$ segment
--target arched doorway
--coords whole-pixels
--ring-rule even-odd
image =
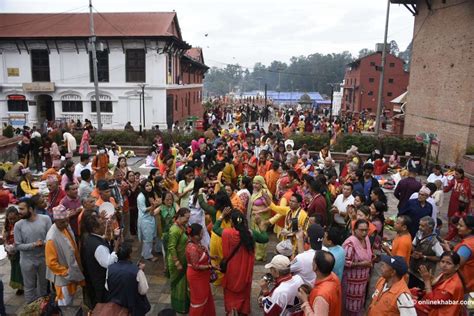
[[[41,124],[46,119],[49,121],[54,121],[55,119],[54,102],[52,101],[52,97],[49,95],[41,94],[36,97],[37,106],[38,110],[38,120]]]

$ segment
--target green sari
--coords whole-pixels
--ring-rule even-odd
[[[10,261],[11,265],[10,282],[9,284],[11,288],[18,290],[23,290],[23,281],[20,264],[20,253],[18,250],[13,256],[9,256]]]
[[[162,236],[158,236],[161,238],[163,242],[163,246],[165,250],[165,262],[168,262],[168,249],[169,233],[170,229],[174,223],[174,217],[176,213],[176,205],[174,204],[171,206],[167,206],[163,204],[160,207],[160,218],[162,230]]]
[[[175,224],[169,229],[168,252],[167,264],[170,276],[171,290],[171,303],[172,307],[177,313],[186,314],[188,313],[190,304],[190,299],[186,276],[187,263],[185,253],[188,237],[181,227]],[[182,266],[182,270],[177,270],[175,263],[178,259]]]

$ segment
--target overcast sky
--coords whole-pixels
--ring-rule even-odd
[[[374,48],[376,42],[382,42],[385,22],[386,0],[297,0],[291,1],[275,0],[240,0],[236,1],[220,0],[93,0],[93,6],[100,12],[137,11],[176,11],[184,40],[194,46],[203,47],[205,61],[207,65],[222,67],[227,63],[238,63],[243,66],[252,67],[257,61],[267,65],[274,60],[288,62],[292,56],[308,55],[316,52],[323,53],[341,52],[348,49],[355,56],[361,48]],[[88,0],[0,0],[0,12],[63,12],[67,11],[88,12]],[[409,44],[413,33],[413,16],[403,6],[391,5],[389,32],[389,40],[396,40],[402,51]]]

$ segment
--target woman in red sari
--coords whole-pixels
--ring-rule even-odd
[[[225,310],[227,315],[249,315],[251,312],[251,293],[253,273],[255,258],[255,241],[262,243],[268,242],[268,238],[267,233],[249,229],[245,215],[238,210],[225,209],[222,216],[216,222],[213,229],[215,233],[222,236],[222,241],[223,255],[227,262],[227,269],[224,275],[223,281]],[[232,228],[221,229],[221,224],[222,218],[231,211],[231,216]]]
[[[191,301],[189,313],[190,316],[211,316],[216,315],[215,306],[211,290],[210,283],[211,271],[212,267],[210,263],[210,257],[207,249],[201,244],[202,234],[202,226],[194,222],[188,229],[188,233],[190,240],[186,247],[187,270],[186,275],[190,292],[190,301]]]
[[[452,191],[449,203],[448,212],[448,218],[450,223],[448,227],[448,234],[445,239],[450,240],[455,237],[457,233],[455,224],[451,223],[451,219],[454,215],[459,209],[460,203],[464,203],[468,205],[464,208],[470,214],[470,204],[471,188],[470,181],[464,175],[464,170],[461,168],[456,168],[455,171],[454,178],[449,182],[448,186],[444,188],[444,192]]]

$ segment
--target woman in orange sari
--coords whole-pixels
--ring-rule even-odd
[[[458,315],[462,315],[462,309],[463,305],[448,303],[450,301],[460,302],[463,298],[464,294],[464,282],[459,272],[461,257],[455,252],[447,251],[442,254],[440,259],[439,266],[441,274],[435,278],[428,269],[424,265],[420,266],[419,271],[424,282],[425,286],[424,292],[417,288],[411,289],[413,296],[418,298],[415,308],[419,316]],[[426,301],[437,302],[441,302],[438,304],[427,304]],[[441,303],[446,301],[446,304]]]
[[[210,257],[207,249],[202,245],[201,241],[203,234],[203,228],[200,224],[194,223],[188,227],[188,235],[190,239],[186,247],[187,270],[186,275],[190,292],[190,305],[189,316],[211,316],[216,315],[215,306],[210,285],[210,281],[212,266],[210,263]]]

